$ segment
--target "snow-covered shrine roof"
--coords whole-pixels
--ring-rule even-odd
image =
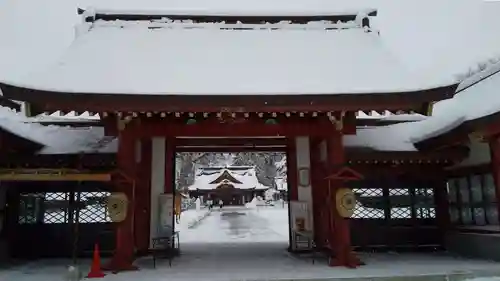
[[[500,88],[500,61],[464,80],[459,86],[456,95],[451,99],[441,101],[434,104],[434,111],[433,115],[428,117],[424,120],[416,122],[402,123],[386,126],[363,128],[358,128],[356,135],[344,136],[344,141],[346,146],[355,147],[362,147],[369,148],[380,151],[417,151],[415,144],[434,138],[460,128],[468,124],[473,121],[496,115],[500,112],[500,99],[498,95]]]
[[[454,98],[438,102],[434,106],[434,112],[432,116],[424,118],[420,121],[408,122],[385,126],[363,127],[357,129],[356,135],[344,135],[344,143],[346,147],[367,148],[379,151],[418,151],[415,144],[451,131],[469,122],[494,115],[500,112],[500,100],[497,96],[500,88],[500,63],[495,63],[484,71],[480,72],[465,80],[459,86],[459,90]],[[115,153],[117,148],[117,140],[113,138],[107,139],[104,135],[104,129],[100,127],[77,128],[58,126],[45,126],[38,124],[31,119],[25,117],[5,107],[0,107],[0,127],[19,136],[41,144],[45,146],[41,153],[53,154],[74,153],[94,153],[98,152]],[[204,178],[207,182],[209,177],[220,174],[226,168],[222,167],[211,167],[217,172]],[[246,171],[249,167],[228,168],[232,174],[238,170]]]
[[[117,14],[156,15],[154,14],[167,15],[216,15],[249,16],[304,15],[335,15],[356,14],[360,12],[364,12],[368,14],[374,10],[370,0],[351,0],[349,1],[339,0],[236,0],[144,0],[140,1],[130,0],[88,0],[84,2],[91,6],[96,13]]]
[[[263,190],[269,188],[258,181],[254,167],[237,167],[237,169],[233,169],[230,167],[208,167],[205,169],[203,168],[196,174],[194,184],[188,187],[189,191],[204,190],[214,190],[222,184],[227,184],[232,185],[235,189],[252,190],[250,189]]]
[[[104,137],[104,127],[81,127],[59,126],[53,125],[45,126],[38,123],[37,118],[29,118],[6,107],[0,107],[0,128],[17,136],[31,141],[40,144],[45,147],[38,153],[45,154],[66,154],[89,153],[113,153],[117,151],[117,140],[113,137]]]
[[[258,24],[228,23],[197,23],[186,21],[157,20],[153,21],[98,21],[81,24],[79,36],[63,56],[49,68],[26,76],[19,82],[5,82],[0,84],[5,96],[18,96],[26,100],[35,99],[39,102],[44,102],[39,96],[49,98],[49,94],[62,96],[52,96],[51,100],[82,98],[75,106],[83,106],[87,103],[82,96],[68,94],[97,94],[101,104],[113,94],[136,96],[211,96],[238,95],[263,97],[280,95],[295,96],[337,96],[368,95],[371,101],[375,94],[394,94],[394,98],[405,94],[421,103],[451,95],[455,81],[433,80],[406,70],[384,46],[378,33],[361,26],[366,15],[360,14],[356,21],[335,23],[326,21],[318,21],[307,24],[295,24],[287,22]]]

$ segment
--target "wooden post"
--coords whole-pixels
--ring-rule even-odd
[[[165,187],[164,192],[167,193],[173,193],[175,190],[174,174],[175,156],[175,151],[174,138],[172,138],[168,137],[167,139],[166,137],[165,148]]]
[[[321,247],[323,239],[322,234],[323,234],[322,229],[323,224],[321,221],[321,210],[323,197],[321,195],[321,182],[324,177],[321,177],[321,173],[320,166],[321,168],[319,149],[319,143],[316,138],[315,140],[311,139],[310,144],[311,175],[312,195],[312,205],[314,228],[314,241],[317,246]]]
[[[116,246],[114,255],[106,268],[114,272],[131,270],[135,270],[138,268],[133,265],[134,255],[134,193],[135,183],[130,181],[130,179],[126,180],[123,176],[118,176],[114,181],[118,191],[127,195],[129,201],[127,211],[127,215],[124,221],[117,223],[116,236]],[[135,157],[135,138],[131,131],[125,127],[119,132],[119,145],[117,155],[117,166],[119,171],[125,175],[125,177],[135,177],[136,160]]]
[[[497,209],[499,214],[500,214],[500,136],[496,135],[491,138],[489,143],[490,147],[491,161],[491,172],[494,180],[495,186],[496,195]],[[500,216],[499,215],[499,220],[500,220]]]
[[[172,213],[171,223],[172,227],[172,232],[176,231],[175,230],[175,202],[176,198],[175,189],[175,170],[174,172],[175,166],[175,151],[174,138],[170,137],[166,137],[165,146],[165,180],[164,193],[173,195],[172,198],[173,201],[171,213]]]
[[[351,243],[349,219],[341,217],[338,212],[335,204],[336,200],[335,196],[338,189],[344,187],[344,182],[340,180],[329,180],[328,191],[329,196],[328,197],[330,209],[330,224],[329,245],[332,251],[329,261],[329,266],[344,266],[352,268],[359,266],[361,262],[354,254],[351,249]],[[328,163],[331,170],[337,167],[343,166],[345,162],[345,157],[341,134],[335,134],[327,139]]]
[[[433,180],[434,192],[434,199],[436,207],[435,206],[436,214],[436,219],[441,232],[442,238],[444,243],[445,236],[450,227],[451,223],[449,204],[449,200],[446,188],[447,188],[447,183],[445,178],[438,178]]]
[[[288,202],[294,201],[298,200],[298,187],[297,176],[298,178],[296,151],[295,138],[288,138],[287,143],[287,154],[286,152],[287,160],[287,168]],[[290,206],[292,205],[288,203],[289,230],[289,245],[288,250],[291,251],[293,250],[292,244],[293,244],[292,230],[294,222],[292,218]]]

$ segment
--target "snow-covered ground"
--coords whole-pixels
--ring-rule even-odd
[[[241,243],[258,242],[267,243],[272,242],[277,243],[281,243],[286,246],[288,242],[288,212],[286,208],[278,207],[258,207],[249,209],[245,207],[232,207],[228,206],[220,210],[216,208],[196,226],[191,228],[187,226],[188,222],[181,218],[181,223],[179,227],[181,244],[204,243]],[[188,217],[196,217],[195,210],[188,210],[185,215]]]
[[[401,276],[419,276],[418,280],[461,280],[475,276],[484,276],[473,281],[500,281],[500,278],[486,276],[500,276],[500,269],[497,263],[486,261],[455,258],[442,254],[361,254],[361,258],[367,265],[355,270],[343,268],[329,268],[325,260],[319,259],[314,265],[309,257],[295,257],[286,251],[288,243],[287,209],[279,205],[275,207],[246,208],[242,207],[225,207],[221,212],[217,208],[194,227],[189,227],[192,221],[206,214],[206,210],[189,210],[183,213],[180,224],[176,225],[181,234],[181,256],[175,260],[170,268],[167,261],[160,260],[156,269],[153,268],[151,258],[147,257],[138,259],[136,263],[141,271],[107,275],[103,280],[128,281],[134,280],[149,281],[177,280],[194,281],[264,280],[339,280],[339,278],[356,278],[349,280],[383,280],[387,277]],[[0,272],[0,281],[52,281],[63,280],[65,266],[70,261],[58,260],[43,260]],[[81,267],[85,274],[88,269],[89,261],[83,261]]]

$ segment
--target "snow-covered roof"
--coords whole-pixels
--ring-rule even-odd
[[[452,85],[454,81],[433,81],[408,72],[384,47],[378,34],[361,28],[357,22],[335,24],[327,22],[316,22],[304,25],[284,23],[255,25],[237,24],[172,22],[165,19],[165,22],[133,21],[95,21],[89,31],[79,36],[63,57],[50,68],[24,77],[22,82],[11,83],[19,87],[64,93],[98,93],[155,95],[178,94],[211,94],[215,95],[236,94],[256,95],[275,94],[299,95],[306,94],[356,94],[412,92]]]
[[[62,154],[85,153],[112,153],[117,151],[117,139],[113,137],[104,137],[104,128],[100,127],[81,127],[77,128],[64,126],[53,126],[55,125],[46,126],[36,123],[32,118],[28,118],[23,115],[4,107],[0,107],[0,128],[18,136],[42,145],[45,147],[39,152],[42,154]]]
[[[155,14],[184,15],[227,15],[250,16],[303,15],[333,15],[356,14],[362,11],[368,13],[373,10],[373,3],[365,0],[352,0],[348,1],[340,0],[255,0],[251,1],[247,0],[213,0],[209,1],[199,0],[144,0],[140,1],[130,0],[86,0],[85,4],[91,6],[97,13],[116,14],[144,14],[151,15]]]
[[[219,169],[212,167],[208,167],[209,172],[201,168],[199,172],[196,174],[194,184],[188,187],[189,191],[202,190],[214,190],[222,184],[227,184],[232,185],[236,189],[252,189],[263,190],[269,188],[258,181],[254,167],[247,167],[247,169],[234,169],[219,167]]]
[[[359,128],[356,135],[344,136],[345,146],[364,147],[384,151],[416,151],[414,144],[446,133],[458,127],[466,122],[480,118],[500,112],[500,99],[498,94],[500,90],[500,63],[495,63],[483,71],[479,72],[465,80],[459,86],[459,90],[454,98],[437,102],[434,106],[434,114],[423,121],[360,129]]]
[[[65,114],[60,111],[57,111],[52,113],[43,113],[28,119],[26,122],[44,122],[59,123],[57,122],[65,123],[76,122],[74,123],[83,122],[99,122],[100,118],[99,114],[92,114],[88,112],[84,112],[79,114],[74,111],[68,112],[70,113]]]
[[[375,119],[385,121],[419,121],[423,120],[427,118],[427,116],[421,114],[415,113],[395,114],[391,112],[386,110],[387,111],[380,112],[372,111],[368,112],[358,111],[356,114],[356,118],[359,119]]]

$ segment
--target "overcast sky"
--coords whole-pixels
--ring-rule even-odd
[[[424,71],[428,75],[442,75],[447,76],[466,71],[467,67],[487,58],[500,55],[500,36],[498,36],[500,28],[500,2],[484,2],[480,0],[359,0],[379,9],[379,14],[374,23],[381,33],[383,43],[410,69],[417,71]],[[76,15],[76,0],[0,0],[0,78],[18,77],[33,69],[38,69],[57,58],[72,41],[74,34],[74,25],[79,19]],[[78,0],[84,7],[87,0]]]

